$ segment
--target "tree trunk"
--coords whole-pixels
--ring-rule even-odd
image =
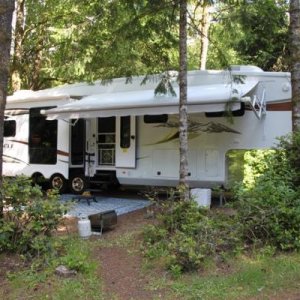
[[[16,9],[16,24],[15,28],[14,45],[14,52],[11,70],[11,77],[12,89],[13,91],[17,91],[21,89],[21,77],[20,73],[22,56],[22,47],[24,35],[24,25],[25,17],[24,12],[25,0],[17,0],[16,3],[17,4]]]
[[[179,57],[180,61],[179,72],[179,87],[180,91],[179,110],[179,132],[180,154],[180,180],[179,182],[183,197],[184,200],[189,200],[189,188],[187,183],[188,169],[188,162],[187,158],[188,150],[188,125],[187,102],[187,0],[180,0],[180,22],[179,35],[180,41],[179,50],[180,54]]]
[[[12,23],[12,16],[14,9],[14,0],[0,0],[0,192],[2,189],[2,172],[3,140],[4,114],[6,99],[7,89],[9,70],[10,51],[11,45]],[[2,193],[0,193],[0,219],[3,215],[3,204]]]
[[[34,61],[33,65],[32,76],[30,84],[30,89],[33,90],[38,90],[40,87],[40,74],[42,63],[42,46],[41,46],[43,42],[41,41],[39,42],[42,43],[38,45],[35,51]]]
[[[209,33],[210,22],[209,7],[205,5],[204,4],[202,11],[201,18],[201,26],[200,30],[201,34],[200,47],[200,70],[206,70],[207,55],[208,53],[209,41],[208,37]]]
[[[300,131],[300,4],[299,0],[290,0],[290,41],[291,63],[291,71],[292,93],[292,122],[293,132]]]

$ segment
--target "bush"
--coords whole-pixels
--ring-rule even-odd
[[[2,199],[4,199],[6,210],[2,219],[0,219],[0,251],[10,251],[17,252],[31,256],[46,253],[51,250],[51,241],[50,237],[53,230],[56,229],[66,208],[58,202],[58,193],[55,191],[50,191],[44,196],[39,186],[32,186],[30,179],[21,176],[9,179],[4,179],[2,191]]]
[[[300,200],[299,177],[300,171],[299,167],[300,155],[300,134],[296,134],[281,138],[277,147],[263,156],[264,160],[254,160],[253,156],[248,165],[252,178],[248,174],[248,180],[236,190],[236,196],[237,200],[235,206],[238,212],[238,219],[242,227],[242,233],[245,240],[249,243],[262,246],[267,245],[273,246],[280,250],[287,250],[300,249]]]
[[[172,273],[176,274],[180,271],[189,271],[196,270],[201,267],[206,258],[222,255],[223,251],[234,251],[237,247],[240,241],[238,227],[234,221],[234,218],[199,208],[196,202],[192,200],[188,201],[174,201],[174,199],[169,199],[165,202],[161,213],[157,218],[161,221],[156,225],[151,225],[145,228],[143,233],[144,237],[144,243],[145,255],[149,258],[165,257],[166,266],[170,269]]]

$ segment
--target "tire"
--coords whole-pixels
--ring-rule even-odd
[[[77,194],[81,194],[88,188],[88,184],[85,176],[78,174],[80,175],[75,175],[70,179],[70,183],[69,186],[72,193]]]
[[[50,186],[52,189],[56,189],[61,193],[65,192],[67,187],[67,182],[63,175],[62,175],[58,173],[53,175],[52,175],[50,179]]]

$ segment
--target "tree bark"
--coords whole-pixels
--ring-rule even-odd
[[[189,188],[187,183],[188,169],[188,161],[187,157],[188,151],[188,123],[187,100],[187,0],[180,0],[180,8],[179,43],[180,43],[179,48],[179,58],[180,62],[179,71],[179,87],[180,91],[179,108],[179,126],[180,160],[180,179],[179,184],[182,191],[183,200],[189,200]]]
[[[40,74],[42,63],[42,47],[43,41],[40,41],[40,44],[38,44],[36,49],[35,52],[34,61],[33,65],[32,76],[30,84],[30,89],[33,90],[38,90],[40,87]]]
[[[21,89],[21,77],[20,73],[22,56],[22,47],[24,35],[24,31],[25,13],[24,15],[25,0],[17,0],[16,3],[16,23],[15,27],[14,44],[14,51],[12,64],[11,71],[11,79],[12,89],[13,91],[17,91]]]
[[[291,71],[292,93],[292,124],[293,132],[300,131],[300,4],[299,0],[290,0],[290,42],[291,64]]]
[[[201,18],[201,26],[200,30],[201,34],[200,47],[200,70],[206,70],[207,57],[209,44],[209,39],[208,39],[210,23],[209,7],[207,5],[203,4],[204,5],[202,11]]]
[[[9,72],[10,51],[11,47],[12,23],[12,17],[14,9],[14,0],[0,0],[0,192],[2,189],[2,175],[3,137],[4,117],[4,113],[6,101],[7,88]],[[3,215],[3,204],[2,193],[0,193],[0,219]]]

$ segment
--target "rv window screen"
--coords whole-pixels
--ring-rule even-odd
[[[144,115],[144,123],[148,124],[155,123],[166,123],[168,120],[168,116],[167,114],[163,114],[161,115]]]
[[[54,107],[40,107],[30,109],[29,118],[29,162],[32,164],[56,164],[57,160],[57,120],[46,120],[46,117],[40,114],[40,109],[49,109]]]
[[[120,143],[120,147],[123,148],[129,148],[130,146],[130,134],[131,130],[130,125],[130,116],[123,116],[125,117],[121,117],[121,128],[120,132],[121,134]]]
[[[224,117],[228,116],[237,117],[243,116],[245,112],[245,103],[241,102],[241,108],[238,110],[226,112],[225,111],[215,112],[211,112],[205,113],[205,115],[207,118]]]
[[[4,137],[14,137],[16,133],[16,121],[14,120],[5,120],[4,123]]]

